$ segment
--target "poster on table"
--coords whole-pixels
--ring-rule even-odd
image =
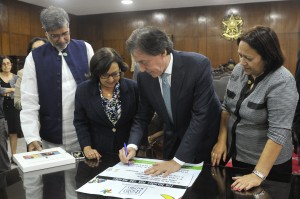
[[[167,177],[147,175],[143,172],[157,162],[161,162],[161,160],[140,158],[135,158],[133,164],[127,165],[120,162],[114,166],[106,169],[77,190],[79,192],[107,196],[123,198],[146,199],[160,198],[165,199],[179,198],[184,195],[186,189],[192,185],[202,170],[203,163],[197,164],[186,164],[178,171],[169,175]]]

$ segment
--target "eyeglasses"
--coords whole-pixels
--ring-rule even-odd
[[[118,78],[121,74],[121,72],[114,72],[110,74],[107,74],[109,73],[103,74],[99,77],[102,79],[109,79],[111,77],[114,79]]]
[[[59,40],[61,36],[62,37],[65,38],[70,35],[70,31],[67,31],[61,34],[49,34],[48,32],[48,34],[51,38],[51,39],[55,40]]]
[[[12,64],[9,62],[7,63],[2,63],[2,66],[10,66]]]

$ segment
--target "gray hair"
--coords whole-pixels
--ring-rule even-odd
[[[131,35],[126,42],[126,49],[131,55],[134,50],[138,50],[143,52],[144,53],[155,56],[165,52],[166,49],[168,55],[169,54],[173,51],[173,43],[166,33],[162,31],[156,27],[149,27],[151,26],[147,27],[139,28],[133,31]]]
[[[44,9],[43,9],[40,15],[40,20],[42,24],[43,29],[47,32],[50,31],[54,31],[63,27],[66,25],[69,26],[70,19],[69,18],[68,14],[64,9],[52,6],[49,7]]]

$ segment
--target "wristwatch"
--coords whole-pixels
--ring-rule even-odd
[[[257,170],[255,169],[251,172],[253,173],[257,176],[263,180],[267,179],[266,178],[266,176],[265,176],[260,172]]]

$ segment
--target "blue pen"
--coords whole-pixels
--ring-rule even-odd
[[[128,156],[128,152],[127,147],[125,141],[124,143],[124,147],[126,158]],[[128,165],[129,167],[129,163],[128,161]]]

